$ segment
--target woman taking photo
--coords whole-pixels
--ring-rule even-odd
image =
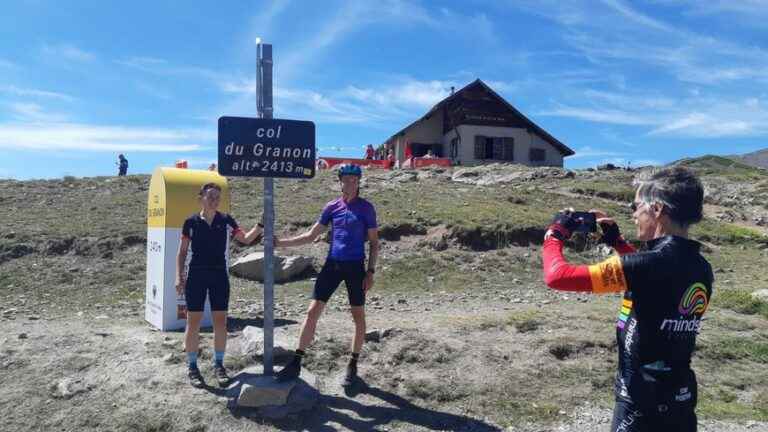
[[[622,238],[615,222],[602,212],[594,212],[603,232],[603,242],[613,247],[619,254],[595,265],[570,265],[562,255],[563,243],[581,223],[570,210],[557,214],[546,234],[543,249],[544,279],[548,286],[558,290],[602,293],[623,292],[616,328],[618,352],[618,369],[615,381],[615,406],[611,432],[667,431],[688,432],[696,430],[697,379],[691,367],[691,359],[704,314],[712,296],[713,276],[711,266],[700,253],[700,244],[688,238],[689,227],[702,219],[703,187],[691,171],[681,167],[672,167],[649,173],[636,179],[636,195],[631,206],[638,240],[646,242],[646,251],[638,252]]]
[[[177,257],[176,290],[178,294],[184,294],[187,305],[187,322],[185,336],[185,346],[188,362],[188,375],[191,385],[198,387],[204,386],[204,382],[197,365],[200,323],[202,319],[206,295],[209,300],[212,312],[214,332],[214,374],[220,387],[228,386],[230,379],[223,364],[226,347],[227,330],[226,326],[230,287],[226,262],[226,251],[231,237],[246,245],[250,244],[262,234],[263,227],[260,223],[247,233],[243,232],[231,216],[217,211],[220,202],[221,188],[213,182],[203,185],[199,192],[200,212],[192,215],[185,221],[182,230],[182,237]],[[192,253],[189,263],[189,274],[185,276],[185,265],[190,244]]]

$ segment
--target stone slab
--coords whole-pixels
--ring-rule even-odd
[[[319,399],[320,393],[318,389],[320,382],[314,374],[303,369],[299,379],[283,383],[277,382],[273,376],[265,376],[261,374],[263,367],[250,367],[239,374],[240,390],[237,400],[237,406],[248,408],[257,408],[263,417],[276,418],[282,418],[288,415],[312,409]]]
[[[296,381],[281,383],[277,382],[273,377],[260,375],[260,376],[253,377],[242,383],[237,402],[238,406],[244,407],[255,408],[271,405],[284,405],[288,402],[288,398],[291,391],[297,383]]]

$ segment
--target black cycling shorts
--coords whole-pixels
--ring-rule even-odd
[[[216,268],[212,269],[204,268],[191,268],[188,275],[185,287],[185,297],[188,311],[193,312],[203,312],[206,298],[208,296],[212,311],[227,311],[229,302],[230,290],[230,286],[228,274],[225,268]]]
[[[698,399],[698,388],[696,376],[693,370],[687,369],[668,375],[658,372],[647,371],[634,374],[629,391],[631,402],[622,398],[617,397],[615,406],[611,432],[659,432],[664,431],[687,432],[695,432],[697,428],[697,418],[695,412]]]
[[[330,298],[343,280],[347,289],[349,304],[352,306],[363,306],[365,303],[365,294],[363,290],[363,283],[366,273],[364,265],[364,261],[337,261],[328,259],[324,265],[316,281],[313,294],[313,299],[327,303]]]

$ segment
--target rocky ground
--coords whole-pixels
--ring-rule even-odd
[[[26,431],[49,430],[185,431],[224,430],[425,430],[606,431],[610,422],[612,377],[617,363],[613,326],[619,303],[618,296],[591,296],[551,291],[541,282],[539,248],[543,226],[553,211],[571,202],[612,211],[625,232],[633,232],[623,203],[631,191],[632,171],[599,172],[495,166],[478,169],[369,173],[363,193],[377,205],[384,240],[376,286],[368,299],[368,338],[359,369],[364,382],[348,393],[338,385],[346,361],[352,326],[342,286],[329,304],[306,360],[307,368],[320,378],[321,399],[313,411],[281,420],[268,420],[236,406],[234,390],[192,389],[186,382],[181,332],[156,332],[143,319],[146,189],[148,177],[21,182],[3,181],[0,216],[10,223],[0,234],[0,410],[4,413],[3,430]],[[700,431],[768,431],[768,305],[751,294],[768,286],[762,267],[768,262],[768,238],[752,217],[766,212],[768,176],[761,171],[714,166],[706,159],[694,167],[708,172],[708,219],[693,236],[705,241],[705,253],[716,271],[716,290],[694,361],[701,385]],[[262,326],[262,285],[256,282],[233,277],[227,365],[233,373],[261,364],[248,345],[245,328]],[[310,225],[323,203],[334,196],[332,176],[321,176],[312,183],[282,183],[278,191],[278,222],[281,232],[298,232]],[[276,287],[276,342],[292,347],[312,290],[312,273]],[[257,221],[259,199],[238,199],[258,193],[258,185],[237,179],[231,182],[235,214],[245,226]],[[589,239],[576,239],[567,253],[578,262],[596,261],[608,253]],[[312,257],[317,269],[328,247],[320,241],[307,248],[279,252]],[[214,382],[210,372],[212,333],[203,331],[201,364],[208,382]],[[235,247],[231,254],[241,256],[260,248]],[[717,215],[727,211],[746,214],[731,221]],[[18,214],[34,215],[19,221]]]

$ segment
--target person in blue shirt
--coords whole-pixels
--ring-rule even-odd
[[[127,175],[128,164],[128,160],[127,159],[123,154],[119,154],[118,159],[118,167],[119,169],[118,176],[123,176]]]
[[[373,287],[375,269],[379,251],[378,230],[375,207],[368,201],[359,197],[359,185],[362,174],[361,167],[351,164],[344,164],[339,169],[338,174],[342,192],[342,196],[327,203],[318,220],[308,231],[298,236],[286,239],[275,239],[275,247],[295,246],[310,243],[331,227],[331,243],[326,261],[316,281],[313,293],[313,298],[301,329],[297,350],[293,359],[287,366],[277,373],[277,379],[282,382],[297,378],[300,374],[302,357],[314,338],[317,323],[328,301],[341,282],[345,281],[351,312],[355,326],[355,331],[351,346],[351,356],[342,385],[350,386],[357,377],[357,364],[364,340],[366,328],[364,303],[366,292]],[[369,243],[369,252],[368,261],[366,266],[364,245],[367,239]]]

